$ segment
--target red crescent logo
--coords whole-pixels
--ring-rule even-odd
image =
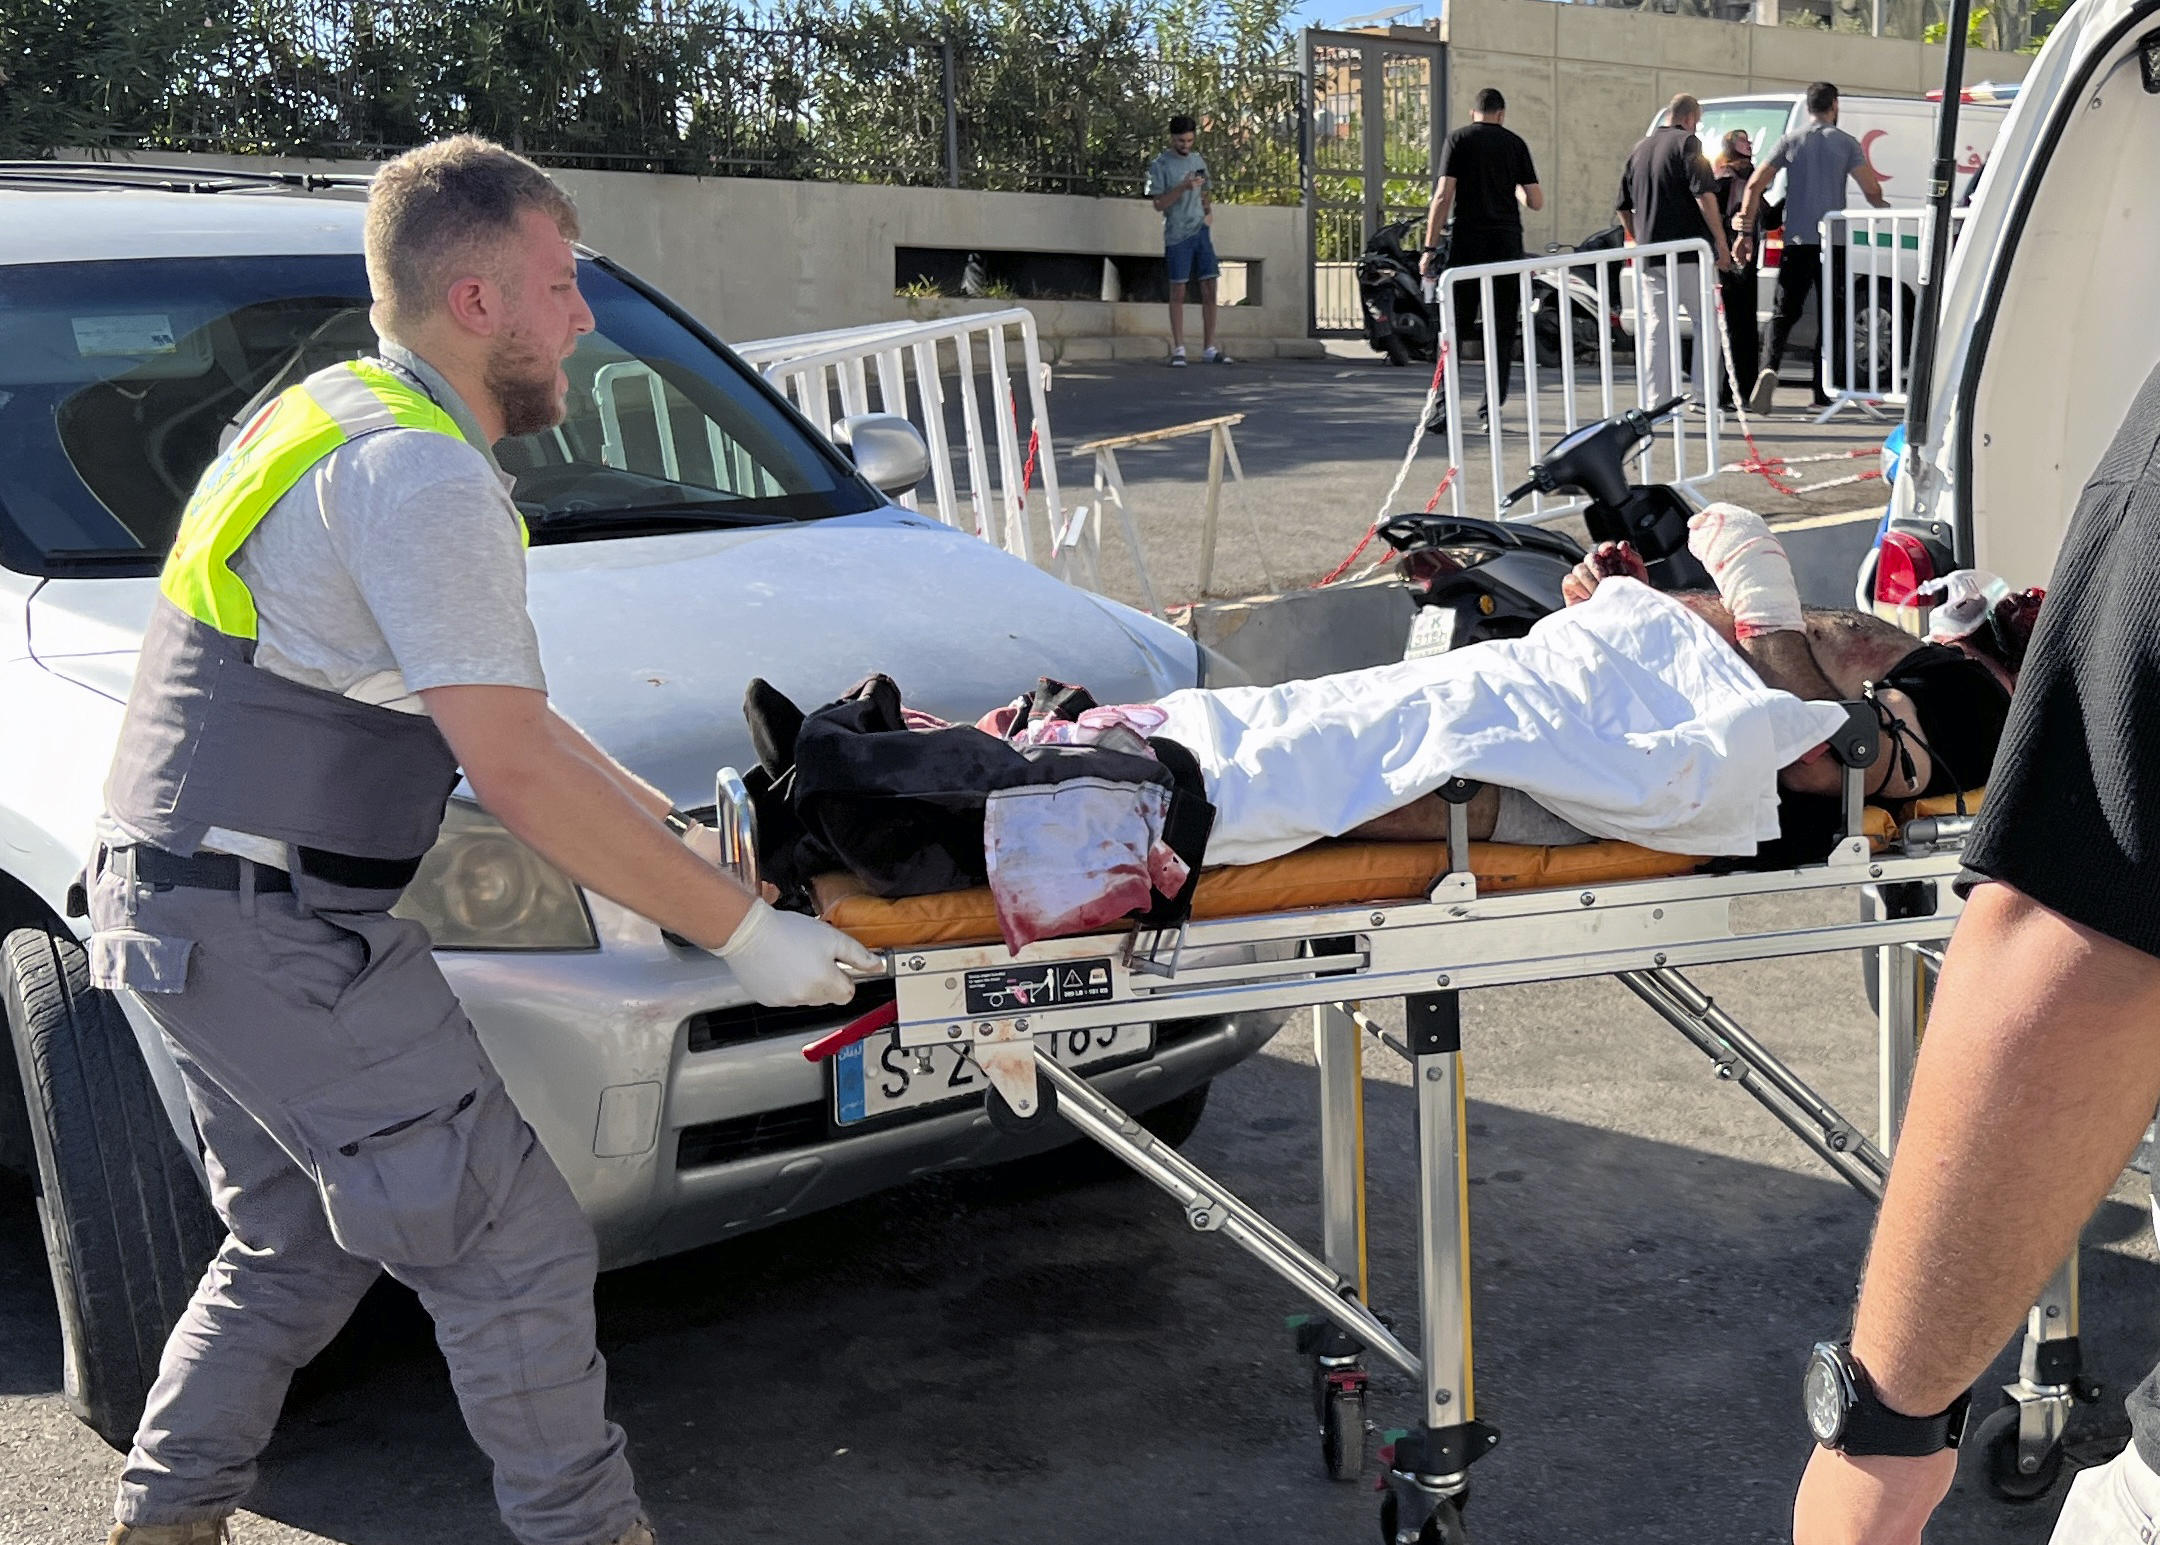
[[[1874,166],[1872,155],[1872,147],[1875,141],[1886,136],[1889,131],[1878,129],[1868,131],[1862,136],[1861,143],[1864,158],[1871,172],[1875,174],[1879,181],[1884,182],[1891,180],[1891,174],[1884,173]]]

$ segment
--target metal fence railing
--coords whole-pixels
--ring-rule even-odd
[[[1717,392],[1724,366],[1717,315],[1717,272],[1707,244],[1699,239],[1523,259],[1446,270],[1440,283],[1441,403],[1445,411],[1452,514],[1542,521],[1576,508],[1579,501],[1533,493],[1525,505],[1503,512],[1502,499],[1561,438],[1585,424],[1675,397],[1689,397],[1709,411],[1675,416],[1642,452],[1642,478],[1693,487],[1719,468]],[[1500,346],[1502,305],[1516,312],[1524,387],[1478,431],[1488,458],[1489,490],[1471,488],[1453,469],[1465,469],[1469,444],[1464,414],[1477,406],[1464,374],[1465,342],[1476,344],[1487,383],[1513,368]],[[1473,298],[1476,322],[1464,326]]]
[[[1032,312],[1017,307],[934,322],[895,322],[737,344],[736,352],[784,393],[819,430],[830,436],[836,419],[866,412],[898,413],[917,425],[929,447],[930,514],[1033,563],[1044,545],[1052,570],[1071,581],[1069,552],[1077,533],[1068,530],[1050,437],[1046,381]],[[1046,543],[1039,544],[1029,515],[1029,483],[1040,476],[1047,519]],[[1018,408],[1023,388],[1029,412],[1024,431]],[[908,508],[920,508],[917,493],[900,497]]]
[[[1832,401],[1817,419],[1822,423],[1850,405],[1881,417],[1879,409],[1905,406],[1921,273],[1927,257],[1933,210],[1923,207],[1893,209],[1856,208],[1828,213],[1822,217],[1823,252],[1830,264],[1822,285],[1824,386]],[[1956,241],[1968,210],[1953,212],[1952,241]]]
[[[548,164],[596,168],[1120,196],[1136,193],[1173,112],[1199,117],[1218,199],[1291,204],[1299,199],[1299,79],[1257,44],[1159,41],[1137,11],[1083,5],[1064,20],[1090,35],[1060,38],[1032,14],[1010,20],[905,0],[869,7],[824,0],[773,0],[747,11],[725,0],[654,0],[648,5],[553,6],[506,0],[115,0],[120,13],[139,5],[143,48],[94,47],[61,28],[28,56],[39,78],[8,81],[24,112],[0,114],[0,156],[37,156],[68,147],[372,158],[462,131],[485,134]]]

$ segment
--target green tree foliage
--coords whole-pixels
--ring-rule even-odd
[[[1131,194],[1173,111],[1196,115],[1222,197],[1289,203],[1297,198],[1297,94],[1283,0],[780,0],[751,12],[725,0],[0,0],[0,156],[42,156],[67,147],[370,156],[464,130],[486,134],[553,163],[713,174],[937,184],[947,181],[946,72],[950,66],[962,186],[1090,194]]]

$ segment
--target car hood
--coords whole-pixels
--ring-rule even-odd
[[[1105,702],[1147,700],[1196,681],[1195,646],[1166,624],[1068,585],[970,536],[896,509],[808,524],[535,547],[529,557],[529,596],[553,702],[610,753],[687,807],[711,802],[715,768],[754,761],[741,708],[747,682],[761,676],[806,709],[827,703],[873,672],[893,676],[909,705],[948,719],[970,720],[1032,688],[1040,675],[1083,684]],[[109,697],[125,699],[156,587],[152,580],[50,580],[31,600],[30,649],[45,668]]]

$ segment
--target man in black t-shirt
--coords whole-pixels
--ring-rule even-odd
[[[1947,1411],[1989,1364],[2128,1162],[2160,1096],[2160,626],[2160,372],[2154,372],[2086,485],[2057,561],[1976,829],[1964,852],[1973,888],[1948,950],[1913,1083],[1848,1349],[1876,1405],[1916,1419]],[[1798,1545],[1914,1540],[1954,1475],[1955,1451],[1907,1446],[1901,1458],[1865,1444],[1858,1453],[1816,1449],[1795,1506]],[[2077,1476],[2052,1536],[2059,1545],[2152,1541],[2160,1506],[2160,1373],[2127,1399],[2133,1442],[2114,1462]]]
[[[1438,249],[1447,233],[1446,266],[1450,268],[1518,259],[1525,256],[1519,204],[1535,212],[1543,209],[1543,197],[1528,145],[1504,125],[1506,104],[1501,92],[1487,87],[1477,94],[1471,123],[1451,133],[1444,145],[1436,188],[1428,216],[1422,271],[1431,276],[1441,267]],[[1485,362],[1487,405],[1504,405],[1520,321],[1519,280],[1509,276],[1493,280],[1493,341]],[[1455,300],[1460,337],[1481,339],[1478,283],[1458,285]],[[1481,420],[1489,409],[1481,405]]]
[[[1636,144],[1625,165],[1615,209],[1629,237],[1639,246],[1700,238],[1711,246],[1721,271],[1732,264],[1714,178],[1696,132],[1702,112],[1698,99],[1683,93],[1671,99],[1665,122]],[[1714,305],[1706,305],[1699,263],[1665,256],[1636,260],[1640,329],[1646,355],[1649,397],[1659,402],[1672,395],[1686,395],[1697,405],[1708,404],[1709,370],[1717,351],[1705,343],[1717,333]],[[1679,310],[1689,315],[1695,342],[1691,380],[1683,386],[1675,367],[1674,346]]]

